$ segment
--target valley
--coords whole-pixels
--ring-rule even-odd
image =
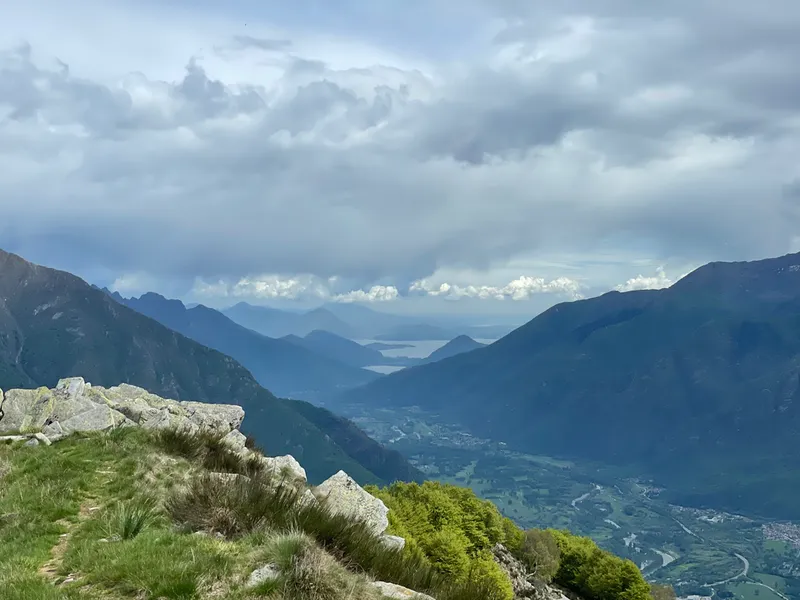
[[[416,408],[367,410],[351,406],[344,410],[368,435],[410,458],[413,464],[431,478],[471,488],[482,497],[492,501],[522,527],[561,528],[592,537],[604,548],[634,561],[651,580],[674,585],[680,597],[722,597],[765,600],[785,600],[800,595],[800,527],[797,523],[773,521],[723,512],[712,508],[699,509],[673,505],[659,498],[663,491],[653,482],[601,465],[512,452],[504,444],[474,436]]]

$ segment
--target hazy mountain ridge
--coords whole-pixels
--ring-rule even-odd
[[[216,403],[235,403],[243,407],[248,415],[243,429],[254,434],[265,449],[274,454],[291,454],[305,461],[311,480],[321,480],[342,468],[366,482],[383,481],[360,464],[316,426],[295,410],[291,402],[279,399],[258,384],[249,372],[232,358],[200,344],[125,306],[73,275],[27,262],[20,257],[0,250],[0,388],[54,387],[60,378],[80,376],[97,385],[106,386],[129,382],[167,398]],[[386,451],[374,441],[373,452],[380,453]]]
[[[470,337],[465,335],[461,335],[451,340],[446,344],[433,352],[427,357],[420,362],[424,364],[435,362],[484,347],[486,345],[476,341]]]
[[[381,312],[365,306],[348,303],[330,303],[309,311],[295,312],[263,306],[254,306],[243,301],[220,312],[244,327],[273,338],[282,338],[292,334],[302,338],[316,330],[326,331],[350,340],[413,341],[436,340],[446,341],[462,335],[484,338],[497,338],[510,332],[514,327],[505,325],[473,325],[466,321],[448,317],[398,315]]]
[[[448,415],[477,433],[529,451],[597,460],[630,468],[632,472],[654,475],[682,501],[784,516],[800,515],[791,499],[800,487],[800,457],[795,440],[800,427],[800,265],[799,255],[748,263],[712,263],[692,273],[670,289],[606,294],[601,297],[557,305],[489,347],[391,375],[343,396],[344,402],[418,406]]]
[[[404,367],[419,364],[420,360],[416,358],[406,357],[386,357],[379,350],[366,346],[324,330],[315,330],[302,337],[293,334],[280,338],[305,348],[320,355],[336,360],[354,367],[363,367],[383,365]]]
[[[138,298],[125,299],[117,294],[111,296],[127,306],[198,342],[233,357],[249,370],[258,382],[280,396],[306,400],[315,399],[333,392],[362,385],[379,377],[376,373],[358,368],[327,355],[315,352],[307,347],[282,339],[273,339],[250,330],[238,324],[220,312],[201,305],[188,310],[179,300],[170,300],[154,293],[147,293]]]

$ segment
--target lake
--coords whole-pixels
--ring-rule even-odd
[[[398,357],[425,358],[449,342],[446,340],[436,340],[402,341],[363,339],[354,341],[365,346],[372,343],[395,344],[409,346],[404,348],[380,351],[384,357]],[[401,370],[406,367],[400,366],[376,365],[364,367],[375,372],[386,374],[392,373]],[[476,341],[485,344],[490,344],[498,340],[495,339],[477,339]]]

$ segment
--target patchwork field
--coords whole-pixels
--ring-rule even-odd
[[[702,510],[672,505],[660,499],[661,490],[649,482],[637,480],[599,465],[581,464],[549,457],[526,455],[509,451],[503,444],[476,438],[417,410],[365,412],[351,408],[348,415],[372,436],[409,457],[415,465],[431,477],[472,488],[479,495],[495,502],[502,512],[524,527],[565,528],[591,537],[604,548],[634,561],[651,580],[674,585],[680,596],[716,596],[749,600],[783,600],[800,597],[800,527],[795,523],[775,522],[708,509]]]

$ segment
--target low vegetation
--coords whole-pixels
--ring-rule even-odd
[[[0,446],[0,585],[4,600],[208,599],[333,600],[382,600],[372,581],[382,580],[427,593],[439,600],[509,600],[510,582],[492,559],[491,548],[502,542],[527,564],[538,578],[554,580],[583,594],[586,599],[637,600],[650,596],[640,574],[585,541],[560,532],[521,532],[490,503],[478,499],[470,491],[438,484],[397,484],[375,492],[390,505],[391,528],[409,541],[404,551],[389,549],[362,524],[333,514],[308,498],[305,487],[286,484],[281,474],[266,473],[260,461],[240,457],[211,435],[190,436],[170,431],[155,433],[132,428],[104,435],[75,435],[50,447],[29,448],[14,444]],[[251,582],[250,576],[267,565],[274,571],[270,576]]]
[[[382,498],[390,509],[390,525],[393,532],[408,539],[409,551],[423,554],[438,571],[459,580],[476,579],[494,590],[495,597],[512,598],[509,580],[492,559],[491,549],[500,542],[527,567],[532,579],[542,582],[552,581],[566,589],[579,594],[586,600],[648,600],[654,597],[662,597],[666,589],[650,587],[635,564],[602,550],[589,538],[579,537],[563,531],[520,530],[508,519],[503,517],[493,503],[479,499],[470,489],[433,482],[426,482],[422,485],[398,483],[382,490],[370,488],[371,492]]]

